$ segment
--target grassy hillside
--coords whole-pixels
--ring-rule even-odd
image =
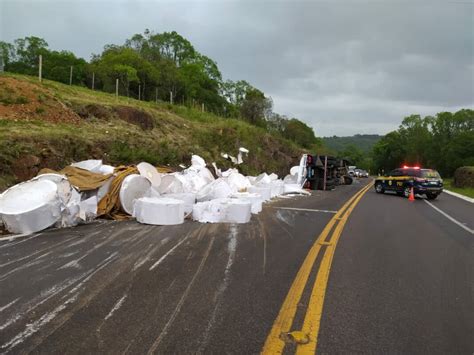
[[[341,151],[348,146],[352,145],[357,147],[365,153],[369,153],[372,149],[373,145],[379,141],[383,137],[379,135],[364,135],[358,134],[353,136],[340,137],[336,136],[330,137],[323,137],[322,139],[324,144],[330,149],[335,152]]]
[[[249,156],[239,168],[246,174],[254,174],[264,171],[286,174],[291,166],[297,162],[302,149],[292,142],[268,133],[263,129],[239,120],[222,118],[199,110],[182,106],[139,101],[79,87],[66,85],[51,81],[38,82],[34,77],[7,74],[0,76],[0,191],[16,182],[31,178],[43,167],[58,169],[74,161],[95,158],[114,165],[138,163],[142,161],[175,167],[182,163],[189,164],[191,154],[199,154],[209,162],[216,161],[219,166],[230,167],[231,163],[219,157],[222,151],[236,156],[238,147],[243,146],[250,150]]]

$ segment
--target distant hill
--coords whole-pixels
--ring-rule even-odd
[[[326,147],[335,152],[341,151],[342,150],[349,145],[353,145],[359,148],[365,153],[370,152],[374,144],[378,142],[383,136],[374,134],[375,135],[363,134],[356,134],[358,135],[341,137],[336,136],[328,137],[323,137],[322,140]]]

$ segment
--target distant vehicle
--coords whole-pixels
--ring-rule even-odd
[[[431,200],[436,199],[443,190],[443,181],[437,171],[432,169],[422,169],[416,166],[414,167],[402,166],[404,167],[392,171],[386,176],[377,177],[374,183],[374,186],[377,193],[383,193],[386,191],[393,191],[402,196],[409,198],[412,186],[415,194],[426,195],[427,198]]]
[[[356,166],[348,166],[348,175],[353,177],[355,176],[355,172]]]
[[[369,176],[369,173],[365,170],[360,170],[359,175],[359,177],[366,178],[370,177]]]

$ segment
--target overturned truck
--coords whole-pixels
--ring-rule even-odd
[[[347,185],[352,184],[352,177],[349,176],[348,169],[349,162],[344,159],[339,159],[331,156],[323,155],[314,155],[306,154],[306,180],[305,187],[312,190],[332,190],[338,185]]]

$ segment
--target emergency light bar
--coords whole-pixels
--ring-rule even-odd
[[[410,169],[408,168],[415,169],[420,169],[420,167],[418,166],[410,167],[405,165],[401,168],[406,169]]]

